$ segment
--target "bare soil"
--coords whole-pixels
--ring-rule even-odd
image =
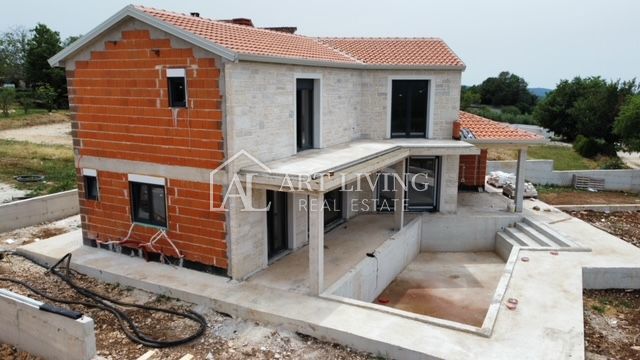
[[[587,359],[640,359],[640,290],[585,290],[583,294],[584,308],[585,348]]]
[[[637,194],[631,193],[606,191],[596,192],[592,192],[572,189],[570,188],[558,188],[551,191],[539,191],[539,199],[551,205],[595,205],[618,204],[640,204],[640,198]]]
[[[569,214],[582,220],[589,223],[594,226],[612,234],[640,248],[640,211],[625,211],[608,213],[591,211],[570,211]]]
[[[193,355],[195,359],[334,359],[367,359],[374,358],[371,354],[360,353],[346,347],[322,341],[284,329],[267,326],[256,322],[231,318],[212,309],[131,288],[105,283],[83,275],[79,275],[73,279],[82,286],[122,301],[181,310],[191,309],[205,316],[208,326],[204,336],[188,344],[173,348],[159,349],[151,359],[178,359],[187,354]],[[115,318],[109,313],[85,307],[57,304],[83,313],[93,318],[95,322],[97,348],[99,359],[136,359],[152,349],[133,343],[122,332]],[[53,296],[66,299],[85,300],[54,275],[46,274],[44,269],[17,256],[6,256],[0,263],[0,275],[25,281]],[[145,333],[167,339],[191,334],[197,326],[192,322],[162,313],[151,313],[141,310],[126,309],[128,313]],[[0,234],[0,250],[14,249],[19,245],[35,241],[46,241],[46,237],[73,230],[79,226],[79,215],[56,222],[17,230]],[[38,358],[5,344],[0,344],[0,359],[33,360]],[[0,281],[0,287],[43,301],[46,301],[19,285]],[[10,245],[6,240],[13,240]]]

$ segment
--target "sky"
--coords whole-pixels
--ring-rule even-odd
[[[250,0],[183,0],[177,1],[155,0],[139,0],[138,4],[185,13],[196,11],[203,17],[218,19],[241,17],[251,18],[256,26],[297,26],[299,34],[314,36],[439,37],[445,40],[467,65],[462,82],[466,85],[478,84],[488,77],[495,76],[502,71],[509,71],[523,77],[531,87],[553,88],[559,80],[582,76],[599,75],[607,79],[629,79],[640,76],[640,42],[638,23],[640,0],[540,0],[532,1],[510,0],[324,0],[272,0],[268,1]],[[31,28],[39,21],[60,32],[62,37],[85,33],[131,2],[116,0],[93,1],[87,0],[63,0],[51,1],[21,0],[4,7],[0,19],[0,32],[15,26]]]

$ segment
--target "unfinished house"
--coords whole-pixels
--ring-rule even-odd
[[[486,334],[494,318],[486,317],[513,247],[571,247],[520,215],[527,145],[544,142],[541,137],[459,110],[461,77],[466,65],[442,40],[431,38],[316,38],[295,34],[295,27],[258,28],[248,19],[218,20],[129,5],[49,60],[52,65],[66,68],[71,108],[84,244],[206,272],[244,282],[391,311],[415,313],[420,321],[452,323]],[[509,147],[519,151],[518,193],[513,201],[483,192],[488,147]],[[416,273],[432,274],[440,282],[455,282],[448,293],[419,292],[422,305],[414,305],[398,278]],[[431,297],[474,302],[467,314],[439,313],[437,307],[423,308]],[[466,273],[438,278],[440,270],[455,264],[482,269],[473,274],[477,286],[465,286]],[[399,185],[410,178],[419,188]]]

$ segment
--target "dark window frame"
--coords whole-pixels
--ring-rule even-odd
[[[187,106],[188,93],[187,92],[187,81],[186,76],[167,76],[168,95],[169,107],[174,108],[186,108]],[[180,81],[182,83],[183,89],[181,97],[175,98],[173,97],[180,95],[180,93],[176,92],[175,86],[179,86]]]
[[[296,78],[296,148],[297,152],[312,149],[316,147],[315,140],[316,135],[314,128],[318,119],[316,119],[316,108],[319,104],[315,103],[316,79],[312,78]],[[303,113],[302,109],[303,105],[306,105],[308,119],[303,119]],[[304,99],[308,101],[303,104]]]
[[[144,183],[142,182],[130,181],[131,207],[131,211],[132,221],[136,223],[154,226],[164,228],[168,228],[168,213],[167,206],[166,187],[163,185]],[[154,202],[153,189],[162,189],[164,201],[163,207],[164,211],[164,221],[160,221],[156,220]],[[145,211],[149,214],[149,219],[139,217],[138,214],[141,204],[138,203],[139,199],[139,194],[142,190],[143,187],[147,187],[148,198]]]
[[[430,129],[430,115],[432,95],[431,92],[432,83],[431,79],[409,78],[392,79],[391,83],[389,123],[389,132],[390,138],[428,138]],[[423,86],[427,87],[424,96],[424,108],[419,107],[415,107],[414,103],[417,95],[416,91]],[[413,116],[415,112],[421,112],[424,111],[424,122],[420,122],[419,128],[415,128]],[[396,95],[403,96],[402,102],[398,105],[394,100]],[[402,129],[398,129],[394,132],[395,127],[401,127]],[[420,129],[424,126],[424,130]]]
[[[99,189],[97,176],[91,175],[83,175],[84,187],[85,199],[90,200],[99,201]],[[93,191],[89,190],[92,188],[96,189]]]

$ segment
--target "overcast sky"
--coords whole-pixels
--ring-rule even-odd
[[[632,0],[538,0],[532,1],[510,0],[330,0],[314,1],[292,0],[208,0],[204,1],[188,0],[173,1],[159,0],[141,0],[140,4],[180,12],[199,11],[203,17],[215,18],[250,17],[256,26],[297,26],[300,34],[318,36],[394,36],[422,37],[433,36],[443,38],[466,64],[467,68],[463,75],[463,84],[475,84],[505,69],[524,77],[531,87],[554,87],[559,80],[578,76],[600,75],[608,79],[640,77],[640,34],[639,29],[640,1]],[[62,0],[52,1],[20,0],[4,6],[0,18],[0,32],[18,24],[30,28],[38,22],[44,23],[61,33],[62,37],[85,33],[131,2],[115,0],[94,1],[88,0]]]

